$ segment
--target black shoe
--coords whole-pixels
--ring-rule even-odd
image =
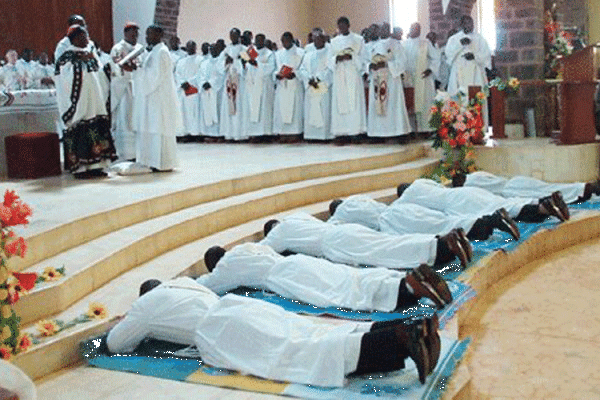
[[[548,197],[542,198],[540,201],[540,205],[545,209],[548,214],[548,215],[553,216],[557,218],[562,222],[566,221],[565,217],[558,206],[554,201],[551,195]]]
[[[417,369],[420,383],[424,384],[426,378],[429,374],[431,372],[429,362],[429,350],[425,340],[424,329],[423,324],[408,326],[409,339],[406,344],[409,356],[415,362]]]
[[[469,261],[468,256],[466,250],[460,242],[459,236],[456,230],[452,230],[447,234],[441,237],[441,238],[445,243],[448,248],[455,256],[459,258],[462,267],[466,267]]]
[[[467,256],[468,263],[472,261],[473,255],[472,247],[466,235],[465,231],[461,228],[458,228],[454,231],[456,231],[459,241],[459,243],[463,248]]]
[[[494,227],[502,231],[509,233],[517,242],[520,238],[520,233],[518,228],[514,220],[510,217],[505,209],[501,208],[495,212],[492,216],[494,221]]]
[[[408,272],[405,278],[407,283],[413,290],[415,297],[419,298],[426,297],[432,300],[436,305],[440,309],[452,302],[453,297],[446,282],[441,275],[434,271],[428,266],[424,264],[417,268]]]
[[[570,219],[570,215],[568,207],[564,200],[561,192],[559,191],[554,191],[551,196],[552,200],[559,209],[565,221]]]

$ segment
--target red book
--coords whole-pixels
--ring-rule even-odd
[[[250,47],[247,51],[248,54],[251,59],[254,60],[258,57],[258,53],[254,47]]]
[[[280,75],[287,78],[288,77],[293,73],[293,69],[290,67],[286,65],[283,65],[280,71]]]
[[[187,87],[188,88],[184,90],[185,95],[188,96],[198,93],[198,89],[194,86],[191,85]]]

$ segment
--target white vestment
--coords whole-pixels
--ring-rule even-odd
[[[275,86],[273,79],[272,74],[275,69],[275,54],[270,50],[265,47],[261,49],[256,49],[258,55],[256,59],[257,67],[247,63],[246,66],[244,100],[245,101],[244,108],[244,130],[246,130],[248,136],[260,136],[271,135],[273,132],[273,106]]]
[[[294,45],[289,49],[282,48],[275,53],[276,68],[272,75],[276,82],[273,117],[273,132],[277,134],[299,134],[303,132],[303,113],[304,89],[300,78],[299,71],[304,54],[303,49]],[[284,78],[278,81],[275,77],[281,70],[283,66],[290,67],[297,77],[291,79]]]
[[[305,91],[304,110],[304,139],[315,140],[326,140],[334,138],[330,131],[331,120],[331,92],[332,74],[329,68],[329,61],[330,55],[326,46],[324,48],[305,53],[304,59],[300,68],[300,73],[304,86]],[[318,89],[308,84],[311,79],[318,81]]]
[[[364,265],[394,269],[415,268],[422,264],[434,265],[437,248],[437,238],[433,235],[416,234],[404,235],[393,235],[379,232],[357,224],[343,224],[339,225],[326,223],[312,217],[299,213],[283,220],[275,226],[261,243],[271,246],[274,250],[280,253],[287,250],[317,257],[323,257],[333,262],[346,264],[355,266]]]
[[[136,138],[132,120],[133,106],[133,73],[123,70],[116,64],[133,50],[134,46],[122,39],[119,43],[115,44],[110,53],[112,59],[111,66],[111,89],[110,93],[111,99],[111,112],[112,132],[115,145],[119,158],[127,160],[132,159],[136,157]],[[135,63],[139,66],[139,56]]]
[[[108,349],[112,352],[122,352],[131,351],[146,337],[197,346],[203,361],[218,368],[226,368],[269,379],[323,386],[343,386],[346,374],[353,372],[357,367],[362,337],[373,323],[349,322],[335,323],[302,316],[286,311],[279,306],[260,300],[229,294],[220,299],[208,289],[188,278],[180,278],[165,283],[142,296],[135,302],[125,318],[112,329],[107,338]]]
[[[560,191],[566,203],[571,203],[576,201],[584,195],[585,187],[585,183],[581,182],[569,183],[548,183],[534,178],[523,176],[518,176],[510,178],[505,178],[483,171],[478,171],[467,175],[464,187],[478,187],[489,191],[495,194],[506,198],[515,197],[539,198],[549,196],[556,191]]]
[[[179,60],[175,68],[175,78],[178,97],[180,104],[183,118],[184,134],[198,135],[200,131],[200,123],[199,119],[200,107],[200,89],[195,79],[198,73],[201,59],[200,55],[187,55]],[[184,90],[181,86],[185,81],[198,89],[198,93],[186,95]]]
[[[337,207],[334,214],[329,218],[328,223],[353,223],[362,225],[375,230],[380,230],[379,222],[378,221],[380,216],[388,207],[387,205],[381,202],[377,201],[366,195],[352,195],[345,199]]]
[[[25,90],[27,87],[27,83],[30,79],[28,74],[23,65],[18,63],[14,64],[7,64],[1,67],[0,68],[0,84],[5,90],[10,91],[16,91]]]
[[[219,64],[222,59],[212,56],[205,59],[201,62],[196,80],[200,94],[200,131],[202,135],[213,137],[220,137],[219,124],[220,119],[219,110],[223,89],[224,77]],[[204,89],[203,86],[206,83],[210,83],[210,89]]]
[[[254,243],[246,243],[235,247],[227,252],[219,261],[213,271],[198,278],[197,282],[218,293],[244,286],[271,291],[283,296],[321,307],[342,307],[357,310],[377,310],[387,312],[394,310],[397,305],[400,282],[406,274],[402,272],[389,270],[384,268],[353,268],[346,265],[338,264],[319,258],[300,254],[283,257],[268,246]]]
[[[402,43],[407,55],[406,86],[414,88],[414,99],[417,127],[417,131],[422,132],[431,130],[429,125],[430,109],[432,105],[436,94],[434,78],[439,72],[439,55],[429,40],[422,38],[410,38]],[[433,72],[427,77],[422,77],[422,73],[428,69]]]
[[[330,62],[329,66],[333,73],[332,92],[331,132],[334,136],[357,135],[367,131],[366,108],[362,75],[365,69],[364,64],[365,57],[364,52],[364,39],[359,35],[351,32],[347,35],[339,35],[331,40],[330,49]],[[352,59],[336,63],[336,56],[350,53]]]
[[[71,42],[68,36],[64,36],[57,44],[54,54],[54,62],[56,63],[62,54],[66,51],[71,47]],[[85,51],[93,53],[98,59],[100,62],[98,51],[95,44],[92,40],[89,40]],[[102,64],[99,66],[102,67]]]
[[[230,140],[242,140],[247,139],[247,135],[243,127],[243,117],[244,77],[245,71],[240,58],[240,53],[247,48],[241,44],[234,45],[232,44],[227,46],[221,55],[221,66],[224,77],[224,85],[223,94],[221,99],[220,118],[220,135]],[[233,58],[233,63],[225,65],[226,56]]]
[[[406,108],[404,92],[401,76],[405,69],[406,59],[402,45],[394,39],[388,38],[371,42],[369,59],[369,63],[385,60],[387,67],[382,69],[369,71],[369,90],[368,133],[369,137],[389,137],[407,134],[411,131],[408,113]]]
[[[173,67],[173,71],[175,70],[176,64],[177,64],[179,60],[188,55],[186,51],[182,49],[178,49],[176,50],[169,50],[169,55],[170,55]]]
[[[447,188],[432,180],[426,179],[417,179],[404,191],[400,198],[394,201],[391,206],[395,204],[408,203],[418,204],[431,209],[437,210],[449,215],[462,216],[466,216],[470,215],[479,217],[492,214],[500,208],[505,208],[512,219],[516,218],[524,206],[538,204],[538,199],[530,198],[504,198],[496,195],[486,190],[474,187],[467,187]]]
[[[134,74],[134,127],[136,131],[137,141],[136,161],[141,164],[161,170],[169,170],[177,167],[176,135],[182,132],[182,119],[177,97],[173,74],[173,68],[169,51],[164,43],[159,43],[143,54],[141,67]]]

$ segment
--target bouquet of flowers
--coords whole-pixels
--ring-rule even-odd
[[[31,337],[26,334],[20,334],[19,324],[20,320],[12,308],[19,299],[34,287],[37,279],[37,273],[22,273],[12,272],[8,267],[8,260],[14,256],[24,257],[27,249],[27,245],[23,237],[17,237],[11,228],[20,225],[27,225],[32,212],[31,208],[20,200],[14,191],[6,190],[4,200],[0,207],[0,253],[1,257],[0,266],[0,359],[9,359],[14,355],[26,350],[32,343]]]
[[[515,77],[511,77],[507,80],[503,80],[502,78],[498,77],[491,80],[488,84],[488,88],[495,87],[500,91],[504,91],[510,94],[513,94],[518,92],[521,83],[519,79]]]
[[[476,170],[473,148],[473,144],[483,142],[483,118],[482,109],[486,94],[478,92],[475,98],[465,105],[460,98],[456,99],[451,98],[447,93],[439,92],[431,109],[430,126],[437,131],[432,145],[434,149],[442,148],[444,154],[443,158],[429,177],[444,184]]]
[[[564,56],[570,55],[573,51],[573,47],[572,42],[575,38],[572,34],[565,31],[560,23],[557,21],[553,10],[547,10],[545,18],[545,44],[545,74],[546,78],[556,78],[559,72],[559,59]]]

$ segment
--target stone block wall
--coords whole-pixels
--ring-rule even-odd
[[[163,28],[165,37],[169,37],[177,34],[178,19],[180,6],[180,0],[156,0],[155,15],[154,22]]]
[[[454,28],[459,28],[460,18],[464,15],[470,15],[476,0],[451,0],[445,14],[443,12],[442,0],[429,0],[430,22],[430,30],[437,33],[440,44],[443,45],[446,43],[448,30],[449,31]]]

